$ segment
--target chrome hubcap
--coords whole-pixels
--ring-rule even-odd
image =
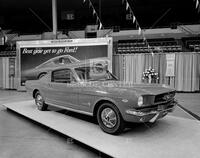
[[[101,115],[101,119],[104,125],[109,128],[113,128],[116,124],[117,122],[117,118],[115,112],[110,108],[106,108],[102,111]]]
[[[41,108],[43,104],[43,100],[41,95],[37,95],[36,98],[36,105],[39,107],[37,108]]]

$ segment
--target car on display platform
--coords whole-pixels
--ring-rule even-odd
[[[70,56],[72,55],[63,55],[59,56],[52,58],[41,64],[31,69],[30,69],[23,71],[22,72],[22,78],[26,78],[23,80],[34,79],[38,79],[45,75],[48,71],[54,67],[56,67],[60,65],[73,63],[78,62],[80,62],[80,60],[76,59],[77,58]]]
[[[92,116],[96,118],[101,129],[105,132],[111,134],[118,134],[122,132],[126,126],[127,122],[141,123],[152,122],[152,123],[168,114],[168,112],[172,112],[176,105],[175,94],[175,90],[167,87],[165,85],[151,84],[139,84],[127,83],[119,80],[101,64],[92,64],[89,62],[80,62],[58,67],[51,70],[44,76],[38,80],[32,80],[26,81],[25,85],[27,90],[33,97],[36,105],[39,110],[43,111],[47,110],[48,106],[49,105],[76,112]]]

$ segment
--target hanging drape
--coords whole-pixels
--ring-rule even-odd
[[[143,82],[142,77],[144,71],[150,67],[154,68],[156,73],[157,71],[159,76],[159,81],[157,81],[161,84],[167,84],[172,87],[179,91],[199,91],[200,89],[200,53],[196,53],[190,52],[192,53],[175,53],[175,67],[174,65],[175,76],[165,76],[166,72],[167,63],[166,54],[163,53],[151,55],[152,54],[141,54],[143,53],[137,54],[115,55],[113,57],[113,62],[114,74],[121,80],[128,82],[142,83]]]

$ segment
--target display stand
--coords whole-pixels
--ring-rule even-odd
[[[118,158],[145,158],[149,157],[158,158],[178,158],[199,157],[200,153],[199,147],[200,145],[200,123],[199,121],[181,118],[170,116],[165,117],[164,119],[160,120],[155,124],[151,126],[144,125],[144,124],[136,126],[126,131],[120,135],[116,136],[110,135],[105,133],[100,129],[98,125],[90,122],[86,121],[70,116],[56,112],[52,111],[41,111],[37,110],[33,100],[29,101],[19,102],[4,104],[5,107],[22,115],[28,118],[55,130],[61,133],[79,141],[85,144],[110,156]]]

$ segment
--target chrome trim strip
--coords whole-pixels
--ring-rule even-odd
[[[48,105],[56,107],[63,109],[64,109],[75,112],[87,115],[92,116],[93,116],[93,113],[86,112],[84,111],[71,108],[70,108],[63,106],[58,105],[46,102],[46,104],[50,104]]]
[[[132,115],[141,117],[153,114],[157,114],[163,112],[173,111],[174,109],[174,107],[168,109],[155,111],[145,112],[137,111],[130,109],[126,110],[126,113]]]

